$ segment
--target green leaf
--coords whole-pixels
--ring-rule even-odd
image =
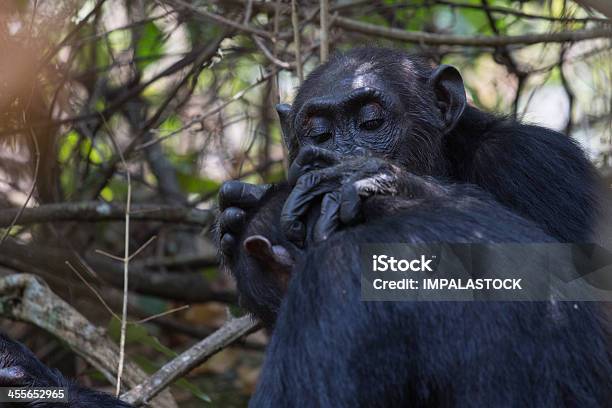
[[[79,134],[75,131],[70,131],[67,135],[60,140],[60,145],[58,151],[58,158],[59,162],[63,164],[67,163],[72,156],[78,144],[79,138]]]
[[[109,47],[108,43],[105,41],[98,41],[95,46],[95,51],[96,67],[100,68],[109,66],[111,62]]]
[[[148,22],[143,28],[139,39],[136,46],[137,67],[141,71],[152,63],[158,60],[163,51],[164,45],[162,41],[163,33],[154,22]]]
[[[200,391],[199,387],[184,378],[180,378],[182,379],[177,380],[175,384],[180,387],[192,393],[196,397],[208,403],[212,402],[209,396],[201,390]]]
[[[214,267],[207,267],[202,270],[202,274],[203,274],[206,280],[212,280],[217,279],[219,275],[219,271],[217,267],[216,266]]]
[[[113,201],[113,199],[114,195],[112,191],[109,187],[104,187],[100,193],[100,195],[104,200],[109,202]]]
[[[180,186],[182,190],[188,193],[203,194],[212,193],[217,191],[220,187],[220,183],[216,181],[206,178],[199,177],[195,175],[179,171],[177,174],[178,181]]]
[[[167,119],[162,122],[158,129],[161,137],[166,136],[175,132],[179,130],[183,126],[180,118],[176,115],[170,115]]]

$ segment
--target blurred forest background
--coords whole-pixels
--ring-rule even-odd
[[[229,313],[240,315],[232,280],[219,270],[212,230],[218,189],[224,180],[235,179],[258,183],[284,179],[284,156],[274,104],[291,101],[302,78],[331,53],[366,44],[398,47],[426,55],[433,63],[453,64],[461,70],[473,105],[560,130],[582,144],[609,184],[612,180],[612,46],[611,3],[606,0],[427,0],[415,1],[276,0],[3,0],[0,4],[0,328],[29,345],[42,360],[85,384],[113,392],[117,368],[102,369],[105,361],[85,339],[92,332],[116,346],[125,335],[125,392],[139,382],[133,372],[152,373],[168,360],[222,326]],[[214,355],[169,388],[175,401],[180,406],[243,407],[255,386],[267,338],[260,330]],[[122,326],[123,295],[127,294],[127,324]],[[129,292],[123,292],[125,270],[129,270]],[[48,287],[25,274],[37,275]]]

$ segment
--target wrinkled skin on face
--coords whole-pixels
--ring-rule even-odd
[[[395,57],[387,55],[392,50],[363,49],[331,61],[313,72],[300,88],[293,105],[279,105],[278,110],[291,162],[303,146],[315,146],[344,155],[358,155],[363,151],[393,161],[416,174],[443,175],[447,172],[442,157],[442,136],[454,127],[465,107],[465,94],[461,77],[453,67],[441,66],[434,70],[417,58],[409,58],[399,51]]]

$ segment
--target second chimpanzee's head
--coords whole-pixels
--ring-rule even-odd
[[[461,76],[455,68],[445,65],[433,69],[423,60],[399,50],[380,48],[358,48],[346,53],[335,55],[331,60],[314,70],[301,86],[292,106],[285,104],[277,105],[286,144],[289,150],[290,160],[294,159],[301,146],[314,145],[349,155],[363,150],[401,163],[405,168],[419,174],[442,174],[446,171],[442,156],[442,138],[455,127],[466,106],[466,97]]]

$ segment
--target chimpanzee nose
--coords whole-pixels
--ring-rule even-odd
[[[353,144],[348,144],[350,145],[341,146],[337,146],[337,150],[340,154],[348,156],[354,156],[363,157],[368,155],[369,154],[369,150],[365,148],[360,146],[356,146]]]

